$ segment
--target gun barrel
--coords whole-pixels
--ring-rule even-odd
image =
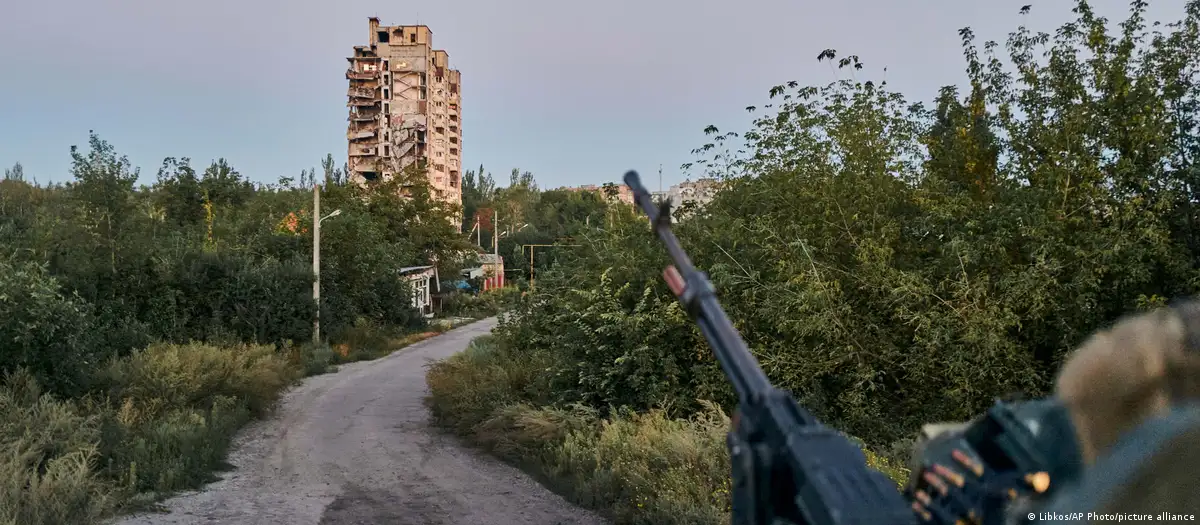
[[[642,184],[636,171],[630,170],[624,176],[624,182],[631,188],[635,201],[647,215],[656,233],[665,244],[669,255],[682,276],[696,269],[691,261],[670,229],[661,227],[664,223],[669,225],[670,217],[662,215],[665,210],[660,210],[654,203],[649,192]]]
[[[696,269],[671,229],[668,206],[661,210],[653,203],[650,193],[642,184],[636,171],[630,170],[624,176],[624,181],[633,193],[635,201],[647,215],[655,232],[664,244],[676,268],[683,278],[687,288],[680,298],[696,321],[740,399],[749,400],[764,395],[774,388],[767,377],[711,291],[712,287],[706,276]]]

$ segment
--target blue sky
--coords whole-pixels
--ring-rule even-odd
[[[191,157],[197,166],[223,156],[254,181],[272,182],[318,164],[328,151],[342,162],[345,155],[345,56],[367,39],[367,17],[378,16],[385,25],[425,23],[434,31],[434,46],[448,51],[452,66],[463,71],[463,147],[465,167],[484,165],[503,183],[512,167],[533,172],[542,187],[613,182],[631,167],[651,177],[662,164],[665,184],[684,180],[678,165],[692,159],[688,151],[703,143],[706,124],[741,132],[751,121],[743,107],[762,104],[771,86],[791,80],[820,85],[836,79],[828,66],[814,59],[823,48],[860,56],[866,67],[858,78],[882,78],[913,99],[930,100],[940,85],[962,82],[963,63],[956,30],[970,25],[980,39],[1002,40],[1023,21],[1036,30],[1050,30],[1069,19],[1072,1],[1036,2],[1030,15],[1019,16],[1018,9],[1033,0],[932,0],[918,1],[704,0],[569,2],[545,0],[445,0],[419,3],[354,0],[207,0],[200,2],[133,0],[10,0],[0,13],[0,166],[20,161],[28,175],[42,182],[69,180],[69,145],[84,144],[92,128],[142,168],[143,182],[151,182],[163,156]],[[1183,0],[1151,2],[1151,20],[1177,20],[1183,13]],[[1127,11],[1127,1],[1098,0],[1091,3],[1100,14],[1119,21]]]

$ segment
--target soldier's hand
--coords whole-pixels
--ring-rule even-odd
[[[1091,464],[1119,439],[1122,434],[1150,418],[1162,414],[1173,405],[1200,398],[1200,303],[1190,302],[1122,319],[1110,329],[1097,332],[1069,356],[1057,377],[1056,394],[1071,411],[1085,462]]]

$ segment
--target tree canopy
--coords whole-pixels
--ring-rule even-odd
[[[677,228],[686,248],[717,285],[721,298],[770,377],[829,423],[881,446],[908,435],[924,422],[968,419],[1004,394],[1043,394],[1066,351],[1122,314],[1197,292],[1197,117],[1200,2],[1191,0],[1182,21],[1149,25],[1144,2],[1133,2],[1127,19],[1111,25],[1080,0],[1073,19],[1049,34],[1018,27],[1004,43],[978,43],[971,29],[961,30],[967,89],[943,88],[928,104],[911,100],[877,81],[848,79],[817,87],[788,82],[770,89],[771,101],[746,133],[722,132],[712,125],[690,168],[725,182],[725,190]],[[681,313],[658,275],[668,260],[639,217],[617,212],[611,225],[581,232],[583,246],[561,254],[553,270],[539,275],[537,292],[502,330],[507,344],[555,356],[555,400],[599,407],[665,408],[682,415],[698,409],[697,398],[732,403],[731,394],[702,338]],[[817,57],[861,74],[859,57],[827,50]]]

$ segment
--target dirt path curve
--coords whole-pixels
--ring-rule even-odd
[[[477,322],[422,342],[380,360],[345,365],[336,373],[309,378],[286,395],[274,419],[254,423],[241,434],[229,459],[236,469],[199,492],[185,494],[165,502],[171,513],[138,515],[120,520],[115,525],[221,524],[244,525],[432,525],[519,524],[542,525],[600,525],[606,522],[591,513],[572,506],[514,468],[461,446],[456,439],[431,429],[423,399],[428,391],[424,376],[426,363],[458,353],[473,338],[486,333],[495,325],[495,318]]]

